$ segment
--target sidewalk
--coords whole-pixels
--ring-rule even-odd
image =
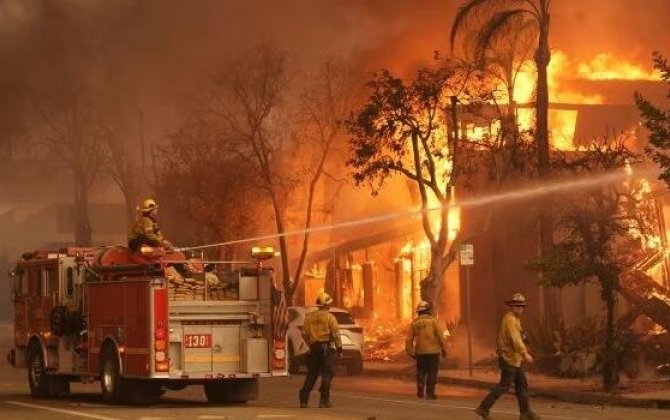
[[[621,384],[619,392],[613,394],[603,392],[600,377],[595,377],[582,379],[568,378],[558,378],[531,372],[527,374],[531,395],[539,397],[558,400],[566,402],[599,405],[608,405],[643,408],[655,408],[670,409],[670,381],[655,380],[651,381],[625,381]],[[467,369],[440,369],[438,376],[438,383],[488,389],[497,383],[500,375],[496,369],[478,367],[474,371],[471,378]],[[384,377],[415,381],[415,368],[413,364],[398,362],[371,362],[365,362],[365,376]]]

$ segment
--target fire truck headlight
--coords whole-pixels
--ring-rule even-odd
[[[269,246],[264,247],[260,247],[256,246],[257,247],[252,247],[251,251],[251,255],[253,259],[263,260],[272,258],[276,255],[273,247]]]
[[[286,353],[284,349],[275,349],[274,352],[274,357],[279,360],[281,360],[285,359],[286,355]]]
[[[166,359],[166,353],[163,351],[156,351],[155,356],[156,363],[157,362],[164,362]]]

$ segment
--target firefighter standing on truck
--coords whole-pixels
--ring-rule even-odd
[[[513,382],[520,412],[520,420],[539,420],[540,416],[534,413],[530,409],[528,398],[528,382],[521,362],[533,363],[533,359],[528,351],[523,339],[524,335],[522,330],[520,318],[527,303],[526,298],[520,293],[516,293],[505,303],[512,308],[503,318],[501,324],[497,342],[498,361],[501,373],[499,384],[494,387],[484,399],[475,411],[482,419],[489,420],[491,407],[506,392]]]
[[[136,222],[128,236],[128,246],[131,251],[136,252],[140,250],[141,246],[145,245],[152,246],[171,246],[171,244],[163,238],[160,227],[156,219],[158,206],[155,200],[149,198],[144,200],[141,210],[142,214],[140,219]]]
[[[308,313],[305,317],[303,332],[305,340],[310,345],[310,351],[307,361],[308,372],[303,385],[299,393],[300,407],[307,408],[310,394],[320,374],[321,377],[320,398],[319,408],[330,408],[332,405],[329,398],[331,381],[333,377],[336,352],[338,357],[342,358],[342,344],[337,320],[329,311],[333,299],[326,293],[320,293],[316,300],[318,310]]]
[[[421,301],[417,307],[418,316],[412,323],[410,327],[406,342],[406,351],[409,356],[416,359],[417,377],[417,397],[431,399],[436,399],[435,388],[439,364],[439,357],[441,353],[446,359],[446,352],[444,344],[443,333],[437,322],[436,318],[431,315],[431,308],[429,303],[425,301]]]

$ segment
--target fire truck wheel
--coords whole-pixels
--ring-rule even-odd
[[[120,369],[117,352],[113,346],[108,345],[103,348],[101,356],[100,367],[100,378],[102,394],[103,399],[106,403],[117,404],[122,402],[123,390],[124,384],[120,373]]]
[[[38,398],[45,398],[50,396],[49,378],[47,374],[42,351],[41,350],[38,345],[32,345],[29,347],[28,358],[28,379],[31,396]]]

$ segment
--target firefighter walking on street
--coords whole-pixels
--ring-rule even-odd
[[[527,349],[524,339],[520,318],[527,304],[526,298],[521,293],[516,293],[505,303],[512,308],[503,318],[501,324],[497,342],[498,361],[501,373],[500,381],[483,400],[475,411],[483,420],[490,420],[490,409],[499,398],[514,384],[520,412],[520,420],[539,420],[540,416],[534,413],[530,409],[528,395],[528,385],[526,375],[521,362],[533,363],[533,359]]]
[[[337,320],[329,311],[333,299],[326,293],[320,293],[316,300],[318,310],[306,314],[303,329],[303,335],[310,348],[307,361],[308,372],[303,385],[299,393],[300,407],[307,408],[310,394],[319,376],[321,376],[320,397],[319,408],[330,408],[332,405],[330,401],[330,387],[334,372],[335,357],[342,358],[342,344]]]
[[[156,218],[158,206],[155,200],[149,198],[144,200],[141,210],[142,214],[140,219],[136,222],[128,236],[128,246],[131,251],[136,252],[144,245],[152,246],[156,247],[161,246],[171,247],[172,245],[164,239],[159,225]]]
[[[425,301],[421,301],[417,308],[418,317],[411,324],[406,341],[406,351],[409,356],[416,359],[417,377],[417,396],[421,398],[436,399],[435,389],[439,364],[439,357],[441,353],[446,359],[446,350],[444,345],[443,332],[438,325],[436,318],[431,315],[431,308],[429,303]]]

